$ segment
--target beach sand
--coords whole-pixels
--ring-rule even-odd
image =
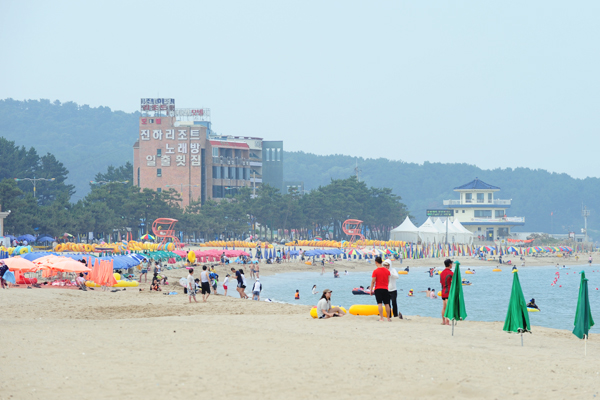
[[[379,397],[406,398],[530,398],[537,399],[592,398],[600,395],[600,335],[591,335],[584,358],[584,343],[567,331],[535,327],[532,334],[525,334],[522,348],[520,335],[502,332],[503,322],[459,322],[452,337],[450,327],[440,325],[441,319],[408,316],[409,320],[380,323],[377,318],[348,316],[326,320],[314,320],[308,315],[309,307],[211,296],[207,303],[189,304],[185,295],[169,296],[133,288],[117,292],[50,289],[1,289],[0,399],[116,399],[250,398],[282,399]],[[262,271],[281,272],[289,270],[285,264],[269,269],[263,264]],[[183,276],[184,270],[168,271],[174,277]]]

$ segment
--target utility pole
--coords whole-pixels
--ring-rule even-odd
[[[588,241],[587,220],[587,218],[590,214],[590,210],[588,210],[582,203],[582,215],[584,218],[584,224],[585,240],[586,244]]]

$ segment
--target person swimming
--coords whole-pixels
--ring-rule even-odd
[[[527,305],[527,308],[539,309],[538,305],[535,303],[535,299],[533,298],[532,298]]]
[[[299,290],[296,290],[295,296],[295,300],[299,300],[300,299]]]
[[[313,295],[318,293],[317,289],[317,285],[313,285],[312,289],[312,293]]]
[[[414,292],[413,289],[410,289],[408,295],[409,296],[411,297],[414,296]]]
[[[339,278],[339,273],[338,271],[334,269],[333,274],[334,272],[334,278]]]

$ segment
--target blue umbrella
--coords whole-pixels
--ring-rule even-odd
[[[27,240],[29,242],[33,242],[35,241],[35,237],[29,234],[25,234],[27,235],[22,235],[17,238],[18,241]]]
[[[39,238],[35,241],[40,243],[43,242],[53,242],[54,240],[54,239],[48,236],[44,236]]]

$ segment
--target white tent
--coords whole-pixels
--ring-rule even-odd
[[[434,224],[430,217],[418,228],[420,238],[422,243],[431,243],[435,242],[440,243],[440,234]]]
[[[463,243],[468,244],[471,244],[473,240],[473,233],[464,227],[458,220],[459,219],[455,219],[453,223],[454,227],[463,232],[464,235],[462,244]]]
[[[465,241],[466,234],[461,230],[456,227],[453,223],[448,223],[448,242],[451,243],[458,243],[456,244],[469,243]],[[446,227],[447,221],[444,221],[444,229],[446,229]]]
[[[434,226],[438,232],[440,236],[439,237],[440,243],[445,243],[446,239],[446,228],[444,223],[443,223],[441,218],[437,218],[436,220],[435,218]],[[451,243],[450,236],[447,242]]]
[[[395,240],[399,241],[412,242],[417,243],[419,237],[418,233],[418,229],[410,220],[407,216],[403,223],[397,227],[393,229],[390,233],[390,240]]]

